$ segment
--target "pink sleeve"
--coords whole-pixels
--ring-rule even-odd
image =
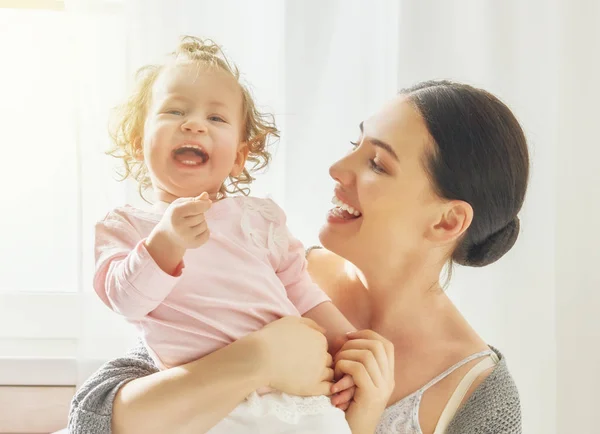
[[[179,276],[172,276],[166,273],[158,266],[145,247],[144,241],[128,220],[122,216],[115,213],[110,213],[100,222],[96,225],[95,238],[95,253],[96,263],[94,281],[94,289],[105,304],[114,311],[131,320],[140,319],[155,309],[169,294],[179,279]],[[180,276],[182,266],[178,268]]]
[[[313,282],[307,270],[307,264],[304,246],[299,240],[294,237],[286,226],[286,218],[284,212],[277,205],[277,208],[280,212],[279,224],[284,228],[287,235],[288,242],[288,246],[287,250],[283,252],[281,260],[276,271],[279,278],[286,288],[288,297],[302,316],[308,311],[320,304],[327,301],[331,301],[329,297]]]

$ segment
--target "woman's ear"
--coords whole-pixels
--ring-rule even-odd
[[[437,243],[444,244],[458,240],[464,234],[471,224],[473,217],[473,210],[470,204],[464,201],[456,200],[447,203],[444,207],[436,222],[430,227],[427,235],[428,239]]]
[[[229,175],[233,177],[238,177],[243,171],[249,152],[249,148],[246,142],[241,142],[236,153],[236,155],[233,167]]]

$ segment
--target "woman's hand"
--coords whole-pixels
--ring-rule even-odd
[[[348,340],[335,357],[335,376],[342,379],[332,387],[332,391],[346,389],[344,382],[348,380],[347,375],[351,376],[356,388],[352,399],[346,413],[346,418],[354,434],[373,433],[395,387],[394,376],[394,349],[392,343],[371,330],[364,330],[347,334]]]
[[[254,334],[257,339],[260,355],[258,359],[261,364],[264,385],[292,395],[305,396],[330,395],[333,379],[332,358],[328,351],[328,345],[323,329],[310,319],[297,317],[285,317],[269,324]]]

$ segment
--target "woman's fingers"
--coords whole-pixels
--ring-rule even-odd
[[[349,360],[357,362],[364,366],[373,384],[378,387],[384,382],[384,374],[373,353],[367,349],[352,349],[350,350],[341,350],[336,357],[337,362],[336,364],[343,360]]]
[[[373,387],[374,383],[365,367],[362,363],[356,361],[343,359],[337,362],[335,370],[340,372],[344,374],[348,374],[353,377],[354,381],[358,388],[365,388],[365,389]]]
[[[389,369],[394,373],[394,366],[395,358],[394,347],[392,343],[377,333],[371,330],[361,330],[359,331],[351,332],[346,335],[349,340],[366,339],[381,342],[385,351],[388,362]]]
[[[380,341],[371,339],[358,339],[354,340],[350,340],[344,344],[340,351],[336,356],[337,361],[343,351],[352,350],[369,350],[373,354],[376,361],[380,368],[381,372],[387,372],[389,369],[389,360],[387,356],[384,344]]]
[[[366,330],[362,330],[350,332],[346,335],[349,340],[363,339],[376,340],[381,342],[385,345],[386,353],[393,352],[393,344],[389,341],[376,332],[372,330],[364,329]]]

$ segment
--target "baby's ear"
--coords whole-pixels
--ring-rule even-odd
[[[134,158],[138,161],[143,161],[144,157],[143,150],[142,139],[138,137],[134,141],[133,145],[134,153]]]
[[[236,153],[236,156],[233,167],[230,173],[230,176],[237,177],[242,173],[249,153],[249,148],[246,142],[241,142]]]

